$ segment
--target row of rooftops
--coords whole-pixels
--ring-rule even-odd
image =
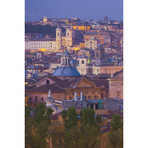
[[[36,92],[48,92],[50,88],[52,92],[65,92],[65,89],[68,88],[73,88],[76,84],[79,81],[84,78],[85,78],[91,82],[92,82],[97,86],[95,87],[99,87],[103,89],[106,88],[108,88],[108,78],[110,78],[112,77],[108,74],[103,74],[105,75],[95,76],[83,76],[79,77],[76,79],[72,81],[62,80],[60,78],[53,76],[48,76],[36,77],[24,80],[29,83],[28,84],[27,86],[26,84],[26,87],[27,91]],[[46,77],[51,79],[56,82],[53,84],[45,85],[38,87],[36,87],[36,84],[41,80],[45,78],[46,78]],[[121,71],[114,73],[114,74],[112,78],[116,77],[118,75],[124,71],[122,69]]]
[[[37,39],[29,39],[29,41],[56,41],[56,38],[39,38]]]

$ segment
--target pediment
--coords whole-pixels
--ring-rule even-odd
[[[84,78],[80,80],[75,83],[76,84],[72,86],[75,88],[96,88],[96,85],[90,81],[85,78]]]
[[[54,84],[56,82],[54,81],[50,78],[48,77],[46,77],[40,80],[35,84],[38,86],[47,85],[47,83],[52,84]]]

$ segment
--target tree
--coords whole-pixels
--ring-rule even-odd
[[[117,130],[122,127],[122,123],[120,115],[116,114],[115,114],[112,119],[111,124],[111,126],[113,130]]]
[[[32,130],[33,123],[31,118],[30,115],[31,111],[31,107],[29,106],[25,106],[25,147],[27,148],[31,143],[33,137]]]
[[[80,147],[80,144],[81,132],[78,126],[76,127],[75,127],[69,130],[70,131],[67,130],[65,131],[64,136],[64,148],[76,148]]]
[[[50,124],[50,115],[52,114],[53,110],[49,108],[47,109],[44,104],[39,103],[36,107],[33,113],[33,117],[30,117],[29,114],[29,108],[30,107],[26,108],[25,115],[25,132],[26,130],[25,137],[25,147],[28,148],[42,148],[47,146],[46,138],[47,139],[49,135],[48,133],[48,129]]]
[[[100,138],[101,134],[99,125],[95,124],[97,123],[95,118],[95,114],[94,110],[86,108],[87,109],[83,109],[80,113],[80,121],[81,125],[80,123],[81,133],[81,142],[80,140],[81,147],[90,148],[95,147],[99,147],[100,143],[99,136]]]
[[[122,134],[121,130],[114,130],[116,131],[112,131],[110,132],[108,137],[109,139],[108,147],[111,148],[123,148],[123,132]]]
[[[76,111],[74,107],[69,108],[66,112],[66,110],[62,111],[62,117],[64,121],[64,125],[67,130],[71,129],[77,126],[78,118],[78,113],[77,115]]]
[[[41,33],[44,37],[46,34],[51,35],[55,37],[56,35],[56,30],[57,26],[53,26],[46,24],[48,25],[34,25],[25,23],[25,33]],[[61,30],[62,28],[62,32],[65,32],[65,28],[62,27]]]
[[[95,114],[94,110],[93,110],[89,108],[84,108],[86,109],[81,110],[80,115],[80,121],[82,126],[88,126],[86,125],[90,126],[94,125],[96,120],[95,119]]]
[[[123,123],[122,123],[120,115],[116,114],[115,114],[112,119],[111,124],[112,129],[109,134],[108,137],[109,141],[108,146],[110,148],[122,148],[123,146]]]
[[[103,122],[101,116],[99,115],[97,115],[96,120],[99,124],[103,124],[101,123]]]

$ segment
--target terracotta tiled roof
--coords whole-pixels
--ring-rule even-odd
[[[38,87],[33,88],[27,91],[30,92],[48,92],[50,88],[51,92],[64,92],[66,91],[55,84],[50,84],[52,85],[46,85]]]

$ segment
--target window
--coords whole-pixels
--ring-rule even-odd
[[[120,91],[117,91],[117,97],[118,99],[120,95]]]
[[[90,108],[93,109],[93,104],[90,104]]]
[[[28,99],[28,103],[31,103],[32,102],[32,98],[31,97]]]
[[[99,105],[97,104],[95,104],[95,108],[96,110],[99,109]]]
[[[41,96],[41,102],[45,101],[44,100],[43,96],[42,98]]]
[[[97,51],[96,56],[97,57],[99,57],[99,53]]]
[[[81,64],[84,64],[84,60],[83,61],[82,59]]]
[[[50,84],[49,80],[47,80],[46,83],[48,86]]]
[[[69,100],[72,100],[72,97],[69,97]]]
[[[94,98],[95,99],[99,99],[99,97],[95,95]]]
[[[90,96],[88,96],[88,99],[92,99],[92,97]]]
[[[39,102],[38,101],[38,97],[36,95],[35,97],[35,103]]]
[[[104,94],[102,92],[101,94],[101,99],[105,98],[104,97]]]

